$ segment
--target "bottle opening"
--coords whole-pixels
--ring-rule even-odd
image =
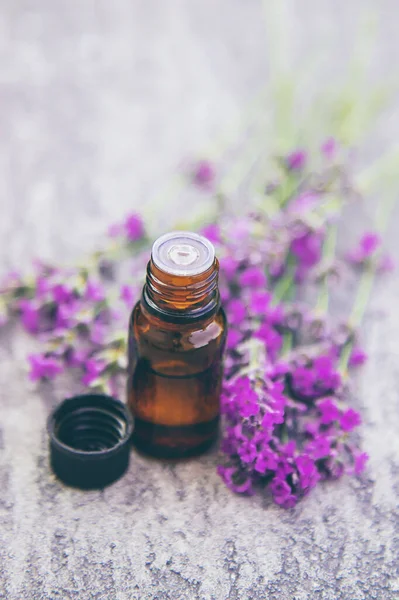
[[[164,235],[157,239],[154,244],[152,250],[152,259],[154,264],[163,272],[178,276],[188,276],[201,274],[209,269],[215,261],[215,251],[212,243],[204,237],[194,233],[182,231],[176,231]]]

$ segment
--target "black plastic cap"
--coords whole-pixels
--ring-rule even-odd
[[[119,401],[107,395],[88,395],[77,396],[64,400],[49,417],[47,425],[49,439],[51,468],[60,480],[69,485],[83,489],[96,489],[105,487],[121,477],[128,467],[133,426],[133,418],[127,407]]]

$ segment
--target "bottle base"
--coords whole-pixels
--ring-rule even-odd
[[[217,417],[209,422],[192,425],[182,426],[168,426],[155,424],[136,418],[132,442],[139,452],[157,458],[174,459],[194,457],[204,453],[217,443],[219,435],[219,427],[220,419]]]

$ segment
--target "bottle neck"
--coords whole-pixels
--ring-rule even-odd
[[[143,289],[142,303],[149,312],[163,319],[173,321],[185,321],[204,317],[214,313],[218,310],[220,302],[218,287],[218,281],[219,265],[216,257],[211,267],[202,273],[189,276],[172,275],[159,269],[151,259],[147,266],[146,282]]]

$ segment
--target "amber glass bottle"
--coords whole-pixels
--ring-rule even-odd
[[[128,403],[135,417],[134,444],[143,451],[159,457],[181,457],[201,453],[217,439],[219,419],[219,400],[222,377],[222,357],[226,335],[226,318],[220,303],[218,284],[218,264],[212,244],[204,237],[188,232],[174,232],[163,236],[154,243],[141,299],[133,309],[129,326],[129,356]]]

